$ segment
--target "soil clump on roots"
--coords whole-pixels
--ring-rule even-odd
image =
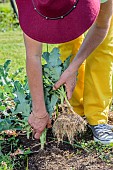
[[[85,119],[84,119],[76,113],[73,111],[72,107],[68,104],[62,104],[64,105],[60,105],[59,108],[60,112],[58,116],[53,125],[53,132],[57,138],[58,140],[58,142],[63,141],[64,137],[68,137],[68,139],[71,145],[72,143],[73,145],[74,139],[78,134],[79,133],[81,133],[85,131],[86,129],[86,125],[87,123]]]

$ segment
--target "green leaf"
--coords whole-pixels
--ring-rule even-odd
[[[13,114],[16,114],[21,113],[23,118],[26,117],[28,117],[30,113],[31,109],[30,108],[30,104],[28,104],[25,102],[18,104],[16,108],[13,112]]]
[[[51,73],[50,71],[51,75],[51,78],[53,82],[54,82],[58,81],[61,75],[62,69],[63,68],[59,66],[55,66],[57,67],[51,68]]]
[[[46,67],[44,69],[44,74],[47,73],[50,75],[50,68]]]
[[[9,68],[8,67],[11,62],[11,60],[6,60],[6,62],[4,64],[4,68],[6,71],[7,73],[9,70]]]
[[[6,85],[6,81],[4,76],[2,76],[0,77],[1,81],[0,79],[0,85],[2,86]]]
[[[7,85],[6,83],[4,86],[4,91],[7,93],[11,93],[12,91],[12,87]]]
[[[0,117],[0,131],[7,130],[11,129],[12,125],[12,124],[11,120],[6,118],[7,119],[1,119]]]
[[[45,102],[47,111],[49,114],[51,118],[51,114],[53,113],[54,109],[53,108],[50,100],[49,97],[47,97]]]
[[[6,109],[7,108],[3,105],[0,106],[0,111],[5,111]]]
[[[15,94],[16,94],[18,99],[20,103],[22,103],[26,102],[25,97],[27,96],[22,92],[24,91],[16,91]]]
[[[61,61],[59,57],[60,57],[59,50],[58,48],[53,48],[52,52],[51,52],[49,57],[49,61],[48,65],[50,63],[52,67],[53,65],[53,67],[61,65],[62,62]]]
[[[14,88],[15,86],[14,92],[16,95],[20,103],[24,103],[27,101],[25,100],[26,96],[24,90],[20,82],[19,81],[15,81],[14,84]]]
[[[53,94],[51,98],[51,106],[54,108],[58,100],[58,96],[55,94]]]
[[[68,67],[70,63],[71,55],[64,61],[63,66],[63,71],[65,71]]]
[[[49,90],[50,92],[51,87],[47,87],[47,85],[44,89],[44,96],[45,102],[47,100],[48,96],[50,96]]]
[[[4,93],[0,91],[0,101],[5,100],[5,98]]]
[[[15,81],[14,83],[15,91],[23,91],[21,83],[19,81]]]
[[[48,52],[44,52],[42,55],[42,56],[46,61],[48,64],[49,58],[50,53]]]

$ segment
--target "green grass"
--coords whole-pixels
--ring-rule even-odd
[[[10,3],[8,2],[6,3],[0,3],[0,9],[6,8],[4,9],[6,10],[10,10]]]
[[[0,37],[0,64],[2,64],[8,59],[12,60],[12,68],[10,69],[15,70],[20,67],[24,67],[25,65],[25,49],[23,41],[22,32],[20,31],[10,31],[8,32],[4,32],[6,33],[1,32],[0,35],[1,39]]]
[[[25,47],[24,45],[22,31],[19,29],[15,31],[0,32],[0,64],[2,64],[8,59],[10,59],[12,61],[11,64],[10,72],[15,72],[18,68],[23,67],[24,69],[24,74],[25,72],[25,62],[26,58],[25,53]],[[44,44],[43,47],[43,52],[46,51],[47,51],[47,44]],[[51,51],[53,47],[58,46],[56,45],[49,45],[49,51]]]

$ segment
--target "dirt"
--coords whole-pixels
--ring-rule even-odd
[[[108,165],[100,159],[97,157],[99,156],[93,153],[91,154],[82,153],[82,155],[79,155],[73,152],[67,151],[62,151],[62,150],[55,147],[53,147],[52,150],[48,150],[43,153],[35,155],[35,157],[33,157],[33,156],[29,158],[29,169],[32,170],[99,170],[101,168],[103,170],[112,170],[113,168],[112,164],[110,165]]]
[[[26,138],[26,134],[21,134],[16,138],[18,139],[19,137],[20,145],[24,147],[25,150],[29,148],[33,152],[28,155],[28,161],[22,157],[23,160],[20,161],[20,158],[17,157],[16,161],[19,161],[19,166],[17,166],[14,170],[66,170],[113,170],[113,147],[109,149],[107,148],[106,147],[103,151],[102,149],[102,145],[98,144],[95,144],[93,140],[93,136],[91,130],[87,127],[85,132],[83,134],[76,136],[73,146],[69,144],[68,138],[64,138],[63,142],[58,143],[58,141],[52,132],[52,128],[47,131],[47,141],[44,150],[40,150],[40,142],[37,140],[33,139],[32,135],[29,140]],[[110,112],[109,117],[109,124],[113,124],[113,112]],[[83,147],[82,143],[83,144],[88,146],[87,147]],[[26,168],[27,166],[27,161],[28,163],[28,169]]]
[[[40,150],[40,146],[38,141],[31,138],[32,139],[28,140],[23,136],[20,137],[21,142],[27,149],[29,146],[33,153],[29,155],[28,162],[29,170],[99,170],[101,167],[101,170],[113,170],[113,150],[111,150],[111,153],[112,157],[107,151],[103,158],[101,153],[96,152],[96,147],[94,150],[90,150],[88,151],[84,149],[76,147],[75,145],[75,147],[65,142],[68,142],[66,138],[62,144],[62,142],[58,144],[57,140],[54,137],[52,133],[51,128],[48,132],[47,137],[47,143],[44,150]],[[78,143],[84,139],[86,143],[88,141],[93,141],[93,139],[91,131],[88,128],[87,132],[81,137],[80,135],[76,140]],[[23,167],[22,170],[24,170],[25,167]],[[17,168],[16,170],[21,170]]]
[[[113,125],[113,111],[110,111],[108,117],[109,122],[108,123],[112,125]]]

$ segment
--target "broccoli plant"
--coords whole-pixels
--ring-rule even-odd
[[[62,73],[66,70],[70,63],[70,60],[71,56],[69,56],[63,63],[60,58],[59,50],[58,48],[54,48],[51,52],[52,53],[47,52],[43,53],[42,57],[45,59],[46,63],[46,64],[42,66],[43,76],[44,94],[45,102],[47,110],[51,118],[53,113],[55,112],[55,108],[61,107],[59,114],[58,112],[59,118],[58,116],[53,126],[53,130],[59,141],[63,140],[63,138],[66,134],[71,144],[72,143],[74,136],[78,131],[80,132],[85,129],[84,128],[85,123],[83,119],[78,115],[75,113],[68,100],[66,95],[66,91],[64,85],[62,85],[59,89],[55,90],[53,90],[53,86],[59,79]],[[42,149],[46,141],[42,141],[43,144]],[[42,135],[46,135],[45,131]],[[45,137],[40,138],[43,139],[45,139]],[[64,104],[64,100],[65,102],[67,104]],[[73,129],[71,128],[72,126],[73,128]],[[62,114],[60,113],[63,112]]]

